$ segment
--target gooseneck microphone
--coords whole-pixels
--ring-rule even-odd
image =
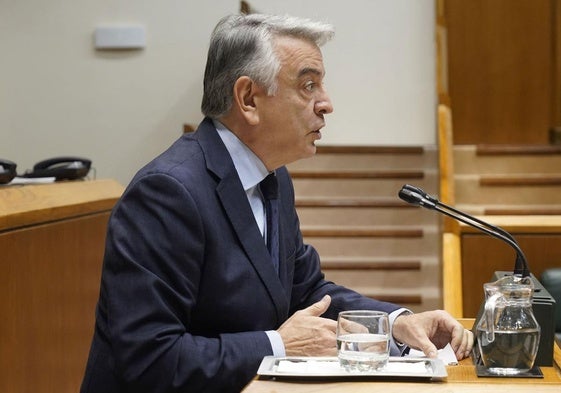
[[[435,210],[452,218],[475,228],[489,235],[505,242],[511,246],[516,252],[516,259],[514,271],[514,275],[518,275],[526,278],[530,273],[525,255],[513,237],[503,229],[485,222],[477,218],[460,211],[439,201],[438,199],[426,193],[420,188],[406,184],[402,188],[399,192],[399,198],[408,203],[426,208],[430,210]]]
[[[516,250],[516,259],[514,275],[523,277],[530,276],[533,282],[534,290],[532,301],[532,307],[537,320],[541,328],[541,334],[537,356],[534,364],[538,366],[553,366],[553,348],[555,340],[555,300],[529,270],[526,258],[515,239],[507,232],[501,228],[492,225],[449,206],[441,202],[436,198],[426,193],[420,188],[405,184],[399,192],[399,197],[406,202],[439,212],[475,228],[508,244]],[[472,356],[476,365],[480,363],[481,358],[478,346],[474,345],[474,352]],[[492,280],[494,281],[511,273],[510,272],[496,271]],[[478,321],[482,318],[485,302],[482,303],[474,327],[478,325]]]

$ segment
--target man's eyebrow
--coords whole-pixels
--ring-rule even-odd
[[[307,67],[303,68],[299,71],[298,76],[299,78],[308,74],[313,74],[318,76],[322,76],[323,74],[319,69],[312,67]]]

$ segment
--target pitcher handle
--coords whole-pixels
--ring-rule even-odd
[[[488,342],[493,342],[495,338],[494,331],[494,315],[496,304],[498,299],[502,297],[500,293],[495,293],[486,300],[485,305],[485,315],[484,315],[486,322],[487,328],[486,332],[487,334],[487,338]]]

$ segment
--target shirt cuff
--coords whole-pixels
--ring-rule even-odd
[[[268,337],[273,351],[273,355],[277,357],[284,357],[286,354],[284,344],[280,335],[277,331],[271,330],[269,331],[265,331]]]
[[[409,353],[410,348],[406,345],[402,343],[397,342],[393,337],[393,324],[396,318],[402,315],[408,315],[414,313],[406,308],[401,308],[389,314],[390,330],[390,356],[403,356]]]

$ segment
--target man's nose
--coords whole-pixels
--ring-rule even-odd
[[[328,114],[333,112],[333,106],[330,98],[326,91],[316,102],[315,106],[315,110],[316,114]]]

